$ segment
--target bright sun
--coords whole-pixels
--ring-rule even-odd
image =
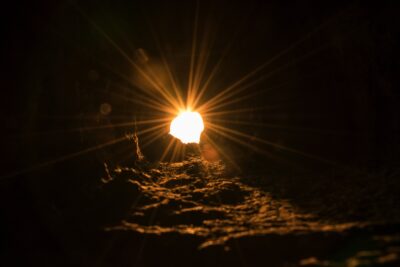
[[[186,111],[180,113],[177,117],[172,120],[170,127],[170,134],[175,137],[179,139],[182,143],[186,144],[191,143],[200,143],[200,137],[201,133],[204,129],[204,124],[201,116],[198,112]]]

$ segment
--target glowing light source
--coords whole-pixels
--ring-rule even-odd
[[[180,113],[177,117],[172,120],[170,127],[170,134],[175,137],[179,139],[182,143],[186,144],[191,143],[199,143],[201,134],[204,129],[204,124],[201,115],[197,112],[185,111]]]

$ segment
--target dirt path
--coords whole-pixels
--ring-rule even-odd
[[[104,203],[117,201],[122,209],[114,212],[119,215],[123,209],[125,214],[120,223],[107,226],[104,235],[107,245],[103,247],[101,263],[107,266],[123,262],[138,266],[157,266],[161,263],[168,266],[219,266],[223,265],[246,266],[378,266],[394,266],[399,263],[400,243],[397,226],[375,225],[357,222],[335,223],[321,220],[315,215],[303,212],[288,200],[275,198],[269,191],[243,183],[241,178],[228,173],[222,163],[207,163],[195,157],[182,162],[169,164],[163,163],[157,167],[146,171],[130,168],[120,168],[111,173],[109,180],[104,180],[103,191],[108,193],[103,199]]]

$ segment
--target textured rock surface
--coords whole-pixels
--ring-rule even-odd
[[[391,226],[357,222],[332,223],[313,214],[302,211],[286,199],[277,198],[265,189],[251,186],[242,179],[227,172],[223,164],[205,162],[198,158],[194,157],[178,163],[162,163],[154,168],[119,168],[111,172],[109,179],[104,180],[102,191],[107,192],[109,197],[106,202],[117,202],[121,209],[115,218],[119,223],[108,224],[105,228],[106,239],[114,245],[105,252],[105,262],[111,265],[123,262],[146,266],[155,266],[161,263],[183,265],[189,261],[194,265],[236,265],[251,266],[260,262],[281,266],[309,265],[314,266],[369,266],[398,263],[399,245],[397,225]],[[384,236],[389,231],[390,243]],[[345,254],[337,258],[331,258],[336,254]]]

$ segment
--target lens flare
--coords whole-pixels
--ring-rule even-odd
[[[197,112],[185,111],[180,113],[177,117],[172,120],[170,127],[170,134],[175,137],[179,139],[182,143],[186,144],[191,143],[199,143],[201,134],[204,129],[204,124],[201,115]]]

